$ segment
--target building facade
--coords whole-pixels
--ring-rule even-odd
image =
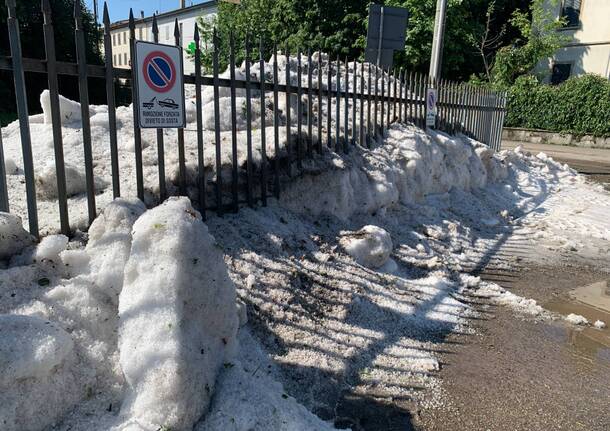
[[[198,18],[202,16],[211,19],[217,14],[217,1],[215,0],[183,8],[183,2],[180,2],[181,8],[157,15],[157,23],[159,31],[159,44],[175,45],[174,27],[177,18],[181,36],[180,45],[183,49],[184,74],[194,74],[194,61],[187,56],[186,49],[193,40],[195,25]],[[131,67],[129,36],[129,24],[128,19],[113,23],[110,27],[113,55],[113,66],[119,68],[127,68]],[[136,19],[136,39],[153,42],[152,23],[152,17],[144,17],[142,13],[139,19]]]
[[[560,0],[553,7],[553,13],[558,17],[565,17],[567,25],[559,31],[567,36],[569,40],[549,61],[540,63],[537,68],[539,72],[550,71],[547,82],[557,85],[572,76],[577,76],[587,73],[597,74],[610,79],[610,0]]]

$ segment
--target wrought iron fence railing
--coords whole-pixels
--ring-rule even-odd
[[[250,40],[245,39],[245,78],[236,78],[236,45],[233,36],[229,35],[229,78],[221,76],[219,68],[219,35],[213,35],[212,74],[203,76],[199,30],[194,26],[195,74],[183,76],[185,84],[195,86],[197,159],[196,182],[198,205],[203,217],[209,209],[218,213],[235,210],[243,203],[253,207],[258,200],[265,206],[269,196],[279,197],[281,172],[291,175],[293,167],[300,169],[304,160],[329,149],[338,152],[348,152],[353,144],[368,148],[382,137],[392,122],[409,122],[425,128],[427,88],[434,87],[438,93],[436,128],[451,133],[464,134],[499,150],[506,103],[505,94],[467,84],[442,80],[433,82],[426,76],[418,73],[380,68],[371,64],[331,57],[309,50],[291,55],[286,48],[281,56],[275,43],[270,50],[260,39],[256,60],[253,56]],[[114,198],[121,196],[115,93],[115,80],[130,80],[135,70],[114,67],[108,7],[104,5],[104,66],[87,64],[79,0],[75,2],[76,63],[56,61],[52,14],[48,0],[42,1],[44,40],[46,59],[23,58],[14,0],[6,0],[11,57],[0,57],[0,68],[13,72],[24,169],[29,231],[36,236],[39,232],[35,178],[24,72],[46,74],[49,89],[60,226],[61,233],[69,234],[71,228],[68,212],[58,84],[57,75],[78,76],[82,124],[83,148],[88,218],[90,224],[96,216],[96,197],[89,111],[88,78],[104,80],[107,98],[112,192]],[[202,89],[213,87],[214,118],[215,124],[213,138],[215,178],[206,178],[202,116]],[[223,174],[221,127],[220,91],[229,88],[231,120],[230,140],[231,148],[230,183],[226,194]],[[245,92],[247,161],[241,165],[238,159],[237,90]],[[156,132],[159,202],[168,197],[163,130]],[[134,120],[136,196],[144,201],[145,188],[143,171],[141,131]],[[184,130],[178,128],[178,193],[187,194],[187,175]],[[0,211],[9,211],[9,203],[0,135]],[[253,135],[260,132],[260,163],[257,167],[253,161]],[[134,51],[136,39],[136,22],[130,13],[129,27],[131,58]],[[252,100],[260,99],[260,117],[255,131],[252,122]],[[158,25],[153,16],[153,41],[158,42]],[[266,100],[273,104],[273,114],[266,119]],[[179,25],[175,21],[175,44],[180,45]],[[278,66],[279,56],[285,59],[284,78]],[[255,66],[259,79],[253,78],[250,69]],[[285,113],[278,109],[283,97],[285,101]],[[297,100],[295,113],[292,106],[295,94]],[[266,154],[273,148],[271,160]]]

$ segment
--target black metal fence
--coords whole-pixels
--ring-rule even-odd
[[[229,79],[220,77],[218,52],[214,47],[212,76],[202,76],[200,33],[195,26],[195,75],[184,75],[184,83],[195,86],[197,139],[197,202],[204,219],[208,209],[216,212],[235,211],[242,203],[253,207],[258,200],[266,206],[268,196],[280,196],[280,175],[290,175],[301,168],[304,160],[329,149],[338,152],[348,152],[353,145],[370,148],[375,142],[381,143],[385,131],[393,122],[409,122],[425,128],[427,88],[435,88],[438,93],[436,128],[451,133],[462,133],[499,150],[506,103],[506,95],[467,84],[443,80],[432,82],[426,75],[400,70],[390,70],[337,57],[334,61],[318,53],[312,56],[311,50],[296,53],[296,86],[291,63],[295,58],[286,48],[283,55],[287,57],[284,84],[280,83],[277,44],[267,51],[263,40],[258,41],[257,58],[253,59],[251,40],[245,39],[245,80],[236,79],[236,42],[230,34]],[[48,0],[42,2],[46,60],[23,58],[21,53],[19,24],[15,14],[15,0],[6,0],[11,57],[0,57],[0,68],[13,72],[21,138],[30,233],[37,236],[39,231],[34,171],[24,72],[46,74],[49,87],[60,224],[61,233],[70,233],[57,76],[62,75],[78,76],[81,111],[88,216],[90,224],[96,216],[96,193],[94,180],[88,90],[88,78],[104,80],[107,97],[113,197],[121,197],[114,81],[131,79],[134,70],[114,68],[108,8],[104,5],[104,66],[87,65],[79,1],[74,2],[75,32],[77,63],[56,61],[52,15]],[[231,181],[229,193],[223,193],[219,93],[222,87],[230,89],[231,111]],[[202,89],[205,85],[213,87],[215,126],[213,146],[215,150],[215,179],[206,179],[202,114]],[[240,167],[238,159],[236,93],[245,90],[247,161]],[[142,161],[142,140],[138,122],[134,120],[135,170],[137,197],[144,201],[145,188]],[[158,156],[159,202],[168,197],[163,130],[159,129],[156,136]],[[178,130],[178,191],[184,196],[187,192],[187,171],[183,128]],[[9,211],[9,203],[0,136],[0,211]],[[261,97],[260,126],[254,130],[252,124],[252,97]],[[260,165],[255,168],[252,150],[254,132],[261,134]],[[131,59],[135,49],[136,23],[131,12],[129,22]],[[275,108],[270,119],[265,118],[265,97],[271,97]],[[285,128],[284,157],[280,160],[280,128]],[[283,125],[277,108],[283,96],[286,102]],[[251,79],[250,68],[257,62],[261,79]],[[176,45],[181,45],[177,19],[174,32]],[[153,38],[158,41],[157,21],[153,18]],[[296,112],[291,112],[291,101],[297,95]],[[213,34],[213,46],[218,47],[219,35]],[[267,150],[272,144],[274,157],[267,158]],[[272,127],[274,136],[267,138],[267,127]],[[138,114],[134,103],[134,118]],[[243,173],[246,181],[239,181]]]

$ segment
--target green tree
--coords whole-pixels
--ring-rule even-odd
[[[45,53],[43,33],[43,17],[40,0],[18,0],[16,9],[20,27],[21,44],[24,57],[41,59],[45,58]],[[74,35],[75,21],[73,16],[74,4],[73,0],[50,0],[55,37],[57,60],[75,62],[75,39]],[[87,10],[84,2],[80,0],[82,5],[83,19],[83,25],[85,33],[87,60],[89,64],[103,64],[96,40],[96,27],[92,14]],[[31,112],[40,112],[39,96],[42,90],[47,88],[46,76],[38,74],[26,74],[26,80],[28,95],[28,104]],[[0,97],[5,101],[0,108],[0,112],[11,112],[15,110],[13,80],[12,73],[7,71],[0,71]],[[0,39],[0,56],[10,56],[10,48],[7,29],[7,9],[3,4],[0,8]],[[60,92],[67,97],[78,100],[78,88],[76,78],[64,76],[59,77]],[[91,103],[105,103],[103,86],[91,86]]]
[[[509,24],[519,31],[519,36],[511,44],[500,49],[496,56],[491,75],[492,84],[504,87],[512,85],[519,76],[530,74],[536,65],[542,60],[549,57],[566,42],[566,38],[556,31],[565,25],[564,19],[558,19],[553,13],[553,6],[557,6],[557,0],[532,0],[528,13],[517,10],[513,14]]]
[[[268,41],[277,40],[282,50],[287,44],[292,53],[299,48],[321,49],[335,56],[362,59],[366,41],[369,0],[242,0],[240,5],[223,2],[219,3],[217,28],[220,35],[220,51],[221,65],[226,67],[228,56],[228,34],[232,31],[237,41],[242,41],[248,32],[254,45],[258,45],[258,37],[262,36]],[[449,0],[447,18],[443,67],[444,76],[454,79],[464,79],[485,69],[478,52],[473,46],[471,33],[484,31],[487,23],[486,11],[491,0]],[[395,65],[422,72],[427,72],[431,50],[436,0],[386,0],[383,4],[408,8],[410,14],[405,51],[395,53]],[[516,8],[526,8],[529,0],[496,0],[491,31],[497,34],[497,29],[504,25]],[[501,42],[506,43],[514,35],[509,30],[502,35]],[[243,47],[240,43],[238,47],[238,60],[243,59]],[[271,46],[266,45],[267,53]]]

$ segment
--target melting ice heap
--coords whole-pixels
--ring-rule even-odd
[[[73,239],[49,234],[37,245],[23,229],[24,197],[17,124],[3,128],[13,214],[0,214],[0,421],[3,430],[268,430],[328,430],[358,409],[358,400],[381,399],[407,409],[402,400],[412,400],[424,406],[443,403],[438,354],[448,334],[473,331],[469,320],[480,312],[471,306],[470,296],[506,306],[532,318],[556,318],[530,299],[519,297],[470,274],[483,266],[510,267],[515,261],[497,256],[516,239],[525,253],[520,258],[537,262],[582,260],[607,271],[610,197],[606,191],[542,154],[535,157],[522,151],[496,153],[465,137],[425,132],[410,125],[394,124],[385,138],[370,149],[356,147],[346,156],[327,151],[313,161],[306,173],[287,182],[280,201],[272,200],[268,208],[248,209],[204,222],[187,198],[172,198],[152,209],[130,196],[134,194],[131,109],[119,108],[120,161],[125,199],[111,200],[105,107],[92,107],[92,124],[100,214],[86,234],[77,231]],[[75,228],[85,219],[79,122],[73,102],[63,101],[66,160],[74,169],[70,205]],[[57,224],[51,165],[38,176],[42,225],[51,233]],[[52,159],[51,128],[42,115],[31,117],[37,167]],[[156,151],[153,132],[144,135],[144,156],[150,204],[156,183]],[[167,136],[168,181],[174,181],[176,166],[170,132]],[[187,151],[195,150],[195,133],[187,131]]]

